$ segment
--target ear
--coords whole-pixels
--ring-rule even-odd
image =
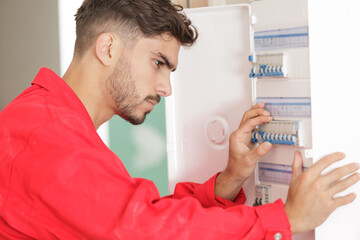
[[[107,66],[111,64],[114,60],[114,55],[113,57],[115,39],[113,35],[110,33],[103,33],[97,38],[95,48],[96,53],[96,57],[98,58],[101,63]]]

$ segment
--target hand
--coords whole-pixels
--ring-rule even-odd
[[[271,114],[264,109],[264,103],[261,103],[254,106],[243,115],[239,128],[230,135],[229,154],[228,164],[225,170],[216,178],[215,189],[215,195],[216,195],[229,200],[234,200],[238,194],[243,184],[246,180],[253,172],[259,159],[267,153],[271,149],[272,145],[267,142],[261,144],[256,148],[252,150],[251,135],[254,128],[258,125],[269,122],[273,119],[270,115]]]
[[[359,169],[359,164],[353,163],[336,169],[324,175],[320,174],[332,164],[345,158],[344,153],[334,153],[326,156],[302,173],[302,157],[299,152],[295,152],[295,157],[294,157],[292,178],[285,207],[288,218],[291,225],[291,229],[294,234],[311,230],[323,223],[334,210],[339,207],[351,203],[356,197],[355,193],[351,193],[345,196],[334,198],[334,195],[343,191],[359,181],[360,177],[360,173],[353,173]],[[349,174],[353,174],[343,179],[341,179]]]

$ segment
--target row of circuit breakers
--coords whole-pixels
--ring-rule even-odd
[[[250,72],[249,77],[253,78],[272,77],[286,77],[288,76],[287,69],[287,53],[282,53],[278,54],[271,54],[257,55],[253,55],[249,56],[249,60],[252,64],[252,66]]]
[[[301,127],[301,121],[272,121],[261,125],[253,132],[252,137],[252,142],[255,143],[269,142],[273,144],[278,144],[294,146],[299,147],[303,147],[301,132],[302,134]]]

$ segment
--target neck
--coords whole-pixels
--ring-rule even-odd
[[[63,79],[72,89],[79,98],[85,107],[90,116],[95,127],[97,129],[105,122],[109,120],[115,113],[113,109],[109,103],[105,89],[106,83],[107,73],[104,73],[100,66],[95,62],[91,62],[83,60],[73,60],[63,77]]]

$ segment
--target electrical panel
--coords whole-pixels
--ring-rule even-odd
[[[310,84],[309,65],[308,26],[296,26],[284,28],[275,28],[280,25],[276,20],[268,19],[271,23],[255,22],[251,27],[253,32],[251,42],[252,53],[248,57],[250,64],[250,77],[252,84],[252,104],[265,103],[265,108],[275,120],[257,127],[252,134],[252,141],[255,145],[266,141],[272,143],[274,147],[271,153],[259,161],[255,176],[255,188],[260,185],[270,185],[272,189],[272,200],[280,197],[285,201],[288,186],[292,173],[292,154],[296,151],[300,151],[305,159],[305,168],[312,164],[312,141]]]
[[[167,148],[169,185],[170,193],[177,183],[182,181],[203,182],[226,167],[229,148],[229,135],[238,128],[243,115],[251,106],[261,102],[265,103],[266,108],[275,120],[257,127],[252,136],[253,143],[257,144],[266,141],[271,142],[274,146],[268,154],[261,158],[253,174],[246,182],[243,187],[247,197],[246,204],[252,206],[270,203],[280,198],[285,202],[291,175],[294,151],[300,151],[304,158],[304,169],[312,165],[311,97],[310,92],[308,35],[307,18],[303,15],[300,21],[295,23],[291,21],[285,23],[272,14],[268,14],[268,1],[259,1],[251,4],[202,9],[189,9],[187,14],[199,31],[199,37],[196,44],[190,49],[183,48],[179,54],[179,65],[172,77],[173,95],[166,99]],[[293,6],[293,1],[278,0],[291,9],[283,14],[294,15],[306,8],[303,0],[296,0],[300,5]],[[300,235],[294,236],[294,240],[303,239],[313,240],[313,233],[304,236]]]

